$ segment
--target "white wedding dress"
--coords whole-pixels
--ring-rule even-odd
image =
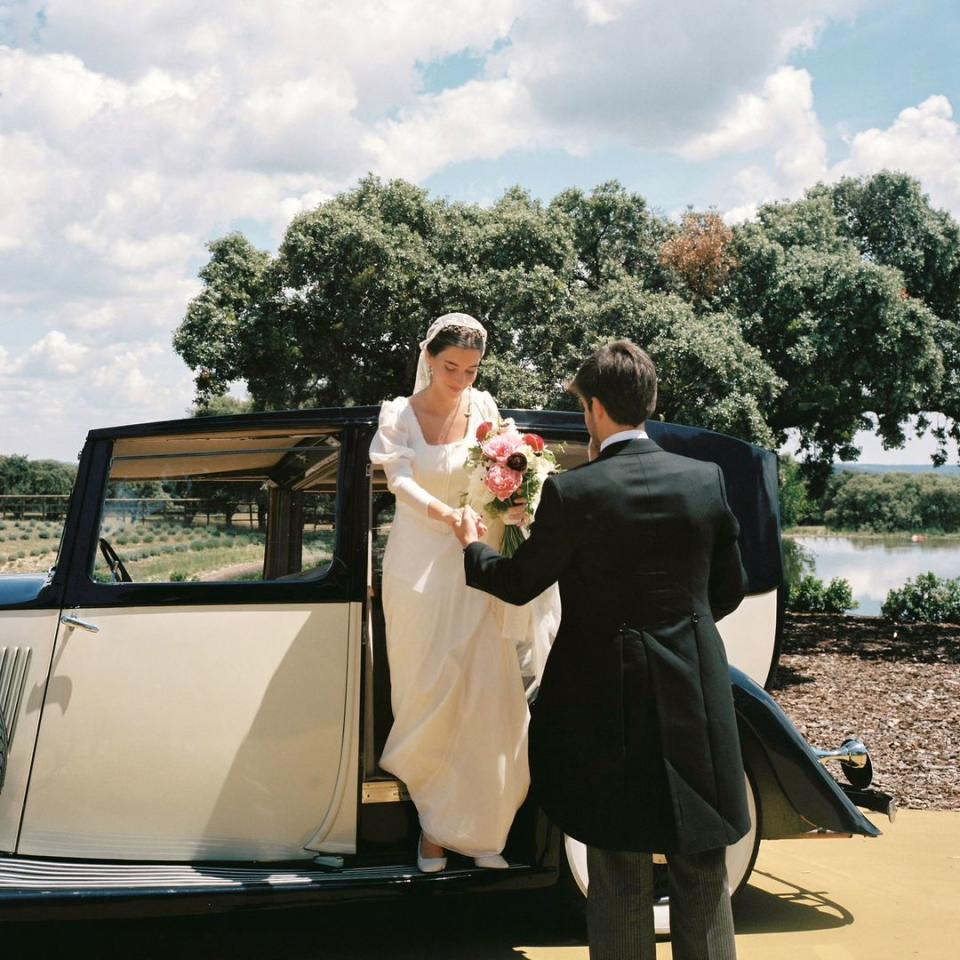
[[[469,429],[464,440],[446,444],[427,444],[408,397],[384,402],[370,453],[371,462],[382,466],[398,502],[383,561],[383,596],[394,721],[380,761],[380,766],[404,782],[417,809],[424,834],[446,848],[474,858],[500,852],[529,784],[527,753],[528,713],[524,682],[536,682],[559,622],[559,595],[555,585],[526,607],[513,608],[465,584],[462,549],[448,526],[427,516],[427,505],[434,498],[457,508],[468,483],[464,462],[479,423],[500,418],[490,394],[470,389]],[[491,523],[485,539],[497,547],[502,533],[501,523]]]

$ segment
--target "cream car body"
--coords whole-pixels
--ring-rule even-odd
[[[455,857],[443,875],[419,875],[415,866],[416,814],[401,784],[378,768],[378,757],[391,722],[378,565],[393,506],[382,476],[370,468],[367,453],[379,411],[369,407],[185,420],[91,431],[84,449],[56,566],[48,575],[0,578],[0,918],[25,917],[39,913],[182,912],[228,909],[239,900],[261,906],[390,895],[420,888],[473,890],[548,886],[567,876],[571,889],[587,889],[581,847],[548,824],[530,800],[518,814],[506,851],[511,869],[484,872]],[[746,882],[761,838],[832,833],[873,835],[878,832],[854,805],[887,810],[890,798],[862,788],[844,793],[764,690],[776,666],[783,604],[775,457],[740,441],[692,428],[650,423],[650,435],[668,450],[720,463],[737,517],[751,595],[720,625],[730,661],[755,816],[754,831],[729,854],[732,886]],[[511,411],[520,425],[562,445],[561,461],[570,468],[587,457],[582,417],[560,412]]]

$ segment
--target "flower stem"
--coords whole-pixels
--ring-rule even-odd
[[[523,543],[525,539],[519,526],[515,525],[505,525],[501,546],[501,553],[507,557],[512,557]]]

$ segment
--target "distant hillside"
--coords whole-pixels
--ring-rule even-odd
[[[942,467],[934,467],[929,464],[876,464],[854,463],[834,463],[833,468],[835,473],[844,472],[867,473],[908,473],[912,474],[925,473],[931,473],[942,476],[960,476],[960,465],[946,465]]]

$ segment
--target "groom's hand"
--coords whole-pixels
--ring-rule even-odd
[[[478,522],[475,512],[468,506],[461,511],[459,519],[454,523],[453,528],[455,534],[461,545],[465,550],[470,544],[479,541]]]

